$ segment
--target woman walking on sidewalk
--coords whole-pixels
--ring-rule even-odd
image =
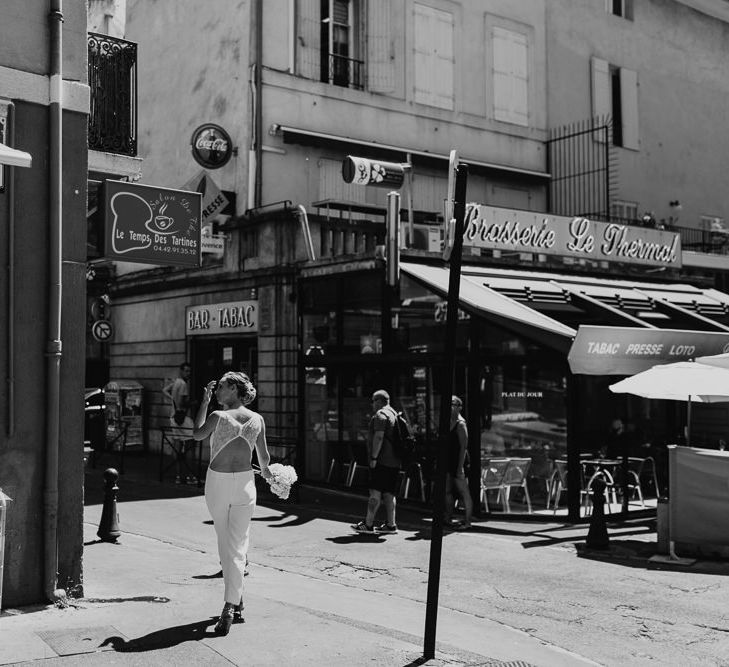
[[[256,391],[248,376],[241,372],[226,372],[217,383],[213,380],[206,385],[202,402],[195,420],[193,436],[198,441],[210,436],[210,461],[206,476],[205,491],[206,504],[213,520],[217,536],[219,556],[222,568],[225,588],[223,609],[214,631],[226,636],[235,617],[240,618],[243,610],[244,574],[249,540],[250,524],[256,501],[256,492],[251,459],[255,447],[262,476],[267,480],[271,475],[268,468],[270,457],[266,443],[264,419],[260,415],[245,407],[255,399]],[[224,408],[206,415],[214,387],[217,400]]]

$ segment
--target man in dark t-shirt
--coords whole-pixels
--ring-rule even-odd
[[[385,506],[386,521],[376,529],[379,534],[394,534],[398,531],[395,518],[396,508],[396,498],[401,462],[395,453],[392,444],[392,435],[397,413],[390,404],[389,394],[384,390],[376,390],[371,397],[374,413],[370,421],[368,436],[368,451],[370,476],[369,483],[369,496],[365,520],[351,527],[358,533],[375,533],[374,520],[381,503]]]

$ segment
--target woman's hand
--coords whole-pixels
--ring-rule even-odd
[[[213,380],[209,382],[205,385],[203,400],[208,402],[211,400],[217,381]]]
[[[268,467],[262,467],[260,473],[262,477],[266,480],[270,480],[273,476]]]

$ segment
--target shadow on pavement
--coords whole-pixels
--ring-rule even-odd
[[[216,633],[207,629],[215,624],[217,619],[213,617],[205,620],[159,630],[140,637],[128,640],[118,636],[108,637],[101,645],[102,647],[111,646],[116,652],[140,652],[156,650],[173,647],[188,641],[199,641],[203,639],[217,637]]]

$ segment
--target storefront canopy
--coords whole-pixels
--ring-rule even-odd
[[[32,158],[30,154],[26,152],[11,148],[0,142],[0,165],[14,166],[19,167],[31,167],[32,162]]]
[[[508,329],[566,353],[573,373],[597,375],[631,375],[657,364],[688,360],[700,355],[716,354],[729,350],[729,295],[715,290],[704,290],[688,284],[654,283],[542,272],[532,272],[477,266],[464,266],[461,273],[460,290],[460,306],[466,310],[484,315]],[[449,268],[402,262],[401,270],[439,295],[448,296]],[[578,308],[592,313],[595,321],[609,326],[580,325],[574,328],[556,319],[569,308],[579,314]],[[556,315],[552,318],[540,309]]]
[[[460,306],[470,311],[480,312],[498,321],[507,328],[541,341],[550,346],[567,352],[576,333],[574,329],[559,322],[490,288],[477,278],[462,274],[460,285]],[[447,297],[449,281],[449,269],[425,265],[402,263],[400,270],[423,283],[435,292]]]

